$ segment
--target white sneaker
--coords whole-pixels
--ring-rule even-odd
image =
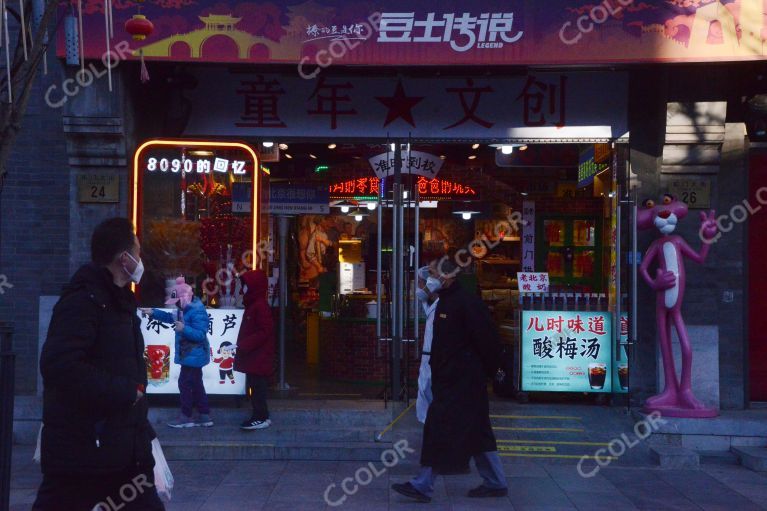
[[[251,430],[264,429],[270,427],[271,423],[270,418],[263,421],[253,420],[251,419],[241,424],[240,428],[243,430]]]

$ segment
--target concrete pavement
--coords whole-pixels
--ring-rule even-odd
[[[366,462],[298,461],[170,461],[176,482],[172,501],[166,505],[169,511],[246,511],[313,510],[372,511],[420,509],[447,510],[503,509],[520,511],[611,510],[666,510],[747,511],[767,508],[767,476],[732,464],[705,464],[697,471],[662,470],[645,466],[609,466],[590,478],[580,477],[574,460],[558,459],[503,458],[511,494],[507,498],[478,500],[466,498],[465,493],[479,482],[477,474],[441,477],[437,479],[435,497],[431,504],[414,503],[390,490],[391,483],[406,481],[417,468],[417,454],[413,455],[363,486],[347,483],[347,489],[357,491],[351,495],[344,495],[343,481],[359,472],[359,480],[367,482]],[[11,494],[11,511],[29,510],[40,480],[39,467],[31,461],[32,449],[28,446],[17,446],[14,452]],[[343,500],[338,507],[328,505],[323,495],[333,483],[328,495],[329,502]],[[384,466],[374,463],[375,472],[381,472]]]

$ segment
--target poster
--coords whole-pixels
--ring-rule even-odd
[[[620,343],[617,349],[618,351],[614,359],[612,374],[613,386],[613,392],[618,393],[628,393],[629,383],[628,347],[626,343],[628,342],[628,316],[622,315],[620,319]]]
[[[518,289],[520,293],[549,293],[549,277],[547,272],[517,272]]]
[[[522,213],[523,217],[522,242],[522,268],[524,272],[535,272],[535,201],[522,201],[523,209]]]
[[[206,392],[212,394],[245,395],[245,374],[231,370],[236,354],[236,343],[244,312],[240,309],[207,309],[209,319],[208,338],[213,354],[210,363],[203,368],[203,381]],[[147,365],[147,375],[149,382],[147,386],[147,394],[177,394],[180,365],[174,363],[175,351],[175,332],[171,325],[144,317],[138,312],[141,322],[141,329],[145,344],[145,361]],[[176,309],[160,309],[174,314]]]
[[[607,377],[612,371],[612,327],[611,314],[607,312],[567,311],[532,311],[526,310],[522,312],[521,367],[522,391],[568,392],[612,392],[613,380]]]
[[[424,0],[380,0],[360,3],[337,0],[283,2],[207,0],[177,0],[142,3],[140,12],[133,1],[113,3],[114,37],[109,42],[121,60],[138,57],[139,47],[147,60],[178,62],[275,63],[301,65],[301,72],[310,77],[317,66],[344,65],[453,65],[489,66],[496,65],[614,64],[631,62],[720,61],[762,58],[765,27],[763,0],[606,0],[599,2],[580,0],[552,0],[533,2],[518,0],[464,0],[449,2],[428,2]],[[105,51],[104,0],[84,0],[83,5],[83,46],[86,59],[100,59]],[[138,11],[154,24],[154,31],[141,42],[131,41],[123,26]],[[57,31],[57,55],[76,57],[77,44],[67,46],[65,30]],[[60,2],[59,15],[67,23],[77,23],[76,13],[69,2]]]

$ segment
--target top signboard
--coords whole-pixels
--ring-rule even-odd
[[[154,23],[155,31],[143,41],[131,43],[132,58],[138,58],[139,48],[146,59],[179,62],[276,63],[296,64],[300,75],[311,78],[330,65],[567,65],[642,62],[701,62],[764,59],[766,31],[762,0],[606,0],[599,2],[580,0],[548,0],[540,3],[521,0],[462,0],[439,4],[422,0],[379,0],[363,4],[332,0],[278,3],[249,1],[179,0],[142,3],[141,13]],[[104,0],[84,0],[83,5],[84,51],[88,59],[101,59],[105,52]],[[112,2],[114,35],[110,43],[121,60],[129,37],[122,27],[137,11],[134,2]],[[60,3],[60,17],[76,19],[77,13],[70,2]],[[58,31],[58,56],[66,55],[64,29]]]

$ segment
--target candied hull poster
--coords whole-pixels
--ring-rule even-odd
[[[284,3],[223,0],[146,0],[139,11],[155,24],[153,33],[143,41],[133,41],[123,28],[126,21],[139,12],[138,4],[129,0],[113,0],[114,35],[109,45],[129,41],[135,59],[140,48],[147,60],[201,62],[301,64],[310,75],[317,65],[461,65],[590,64],[631,62],[722,61],[762,59],[765,53],[767,0],[609,0],[597,1],[549,0],[543,2],[478,0],[438,2],[392,0],[385,2],[349,2],[329,0]],[[87,59],[101,59],[106,50],[104,0],[83,0],[84,51]],[[76,17],[77,1],[62,2],[60,16]],[[58,55],[64,57],[66,52],[64,29],[58,31]]]

